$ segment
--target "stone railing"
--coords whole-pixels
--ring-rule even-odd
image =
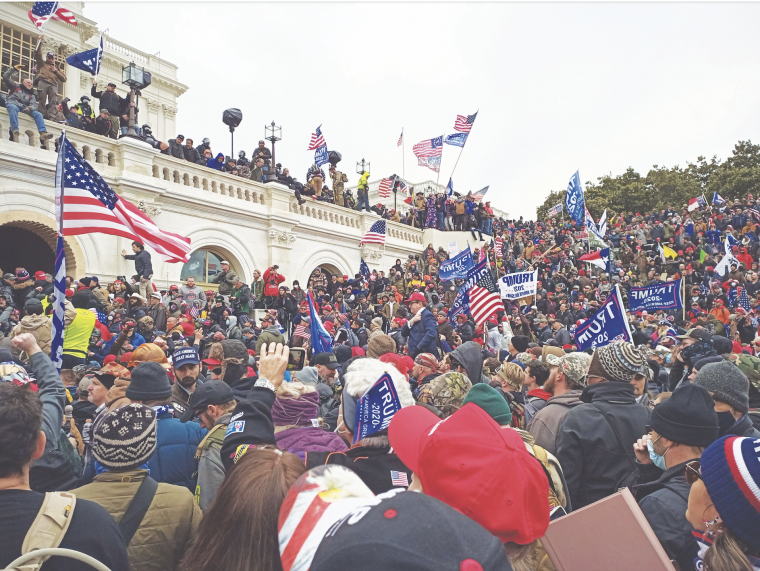
[[[104,50],[119,54],[132,61],[144,65],[148,64],[150,55],[142,52],[130,46],[110,37],[105,37],[104,46]]]
[[[226,196],[260,205],[266,205],[266,189],[265,185],[231,174],[218,171],[169,156],[158,153],[153,159],[152,170],[153,177],[179,185],[191,187],[222,196]]]

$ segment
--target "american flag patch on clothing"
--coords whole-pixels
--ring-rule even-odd
[[[404,472],[395,471],[391,470],[391,478],[393,486],[399,486],[408,487],[409,485],[407,474]]]

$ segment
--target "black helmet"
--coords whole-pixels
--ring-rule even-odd
[[[244,150],[240,150],[238,154],[239,158],[241,158],[245,157],[245,152]]]
[[[210,144],[210,139],[208,138],[204,138],[202,141],[203,144]]]
[[[142,124],[141,130],[145,132],[150,133],[152,132],[152,130],[149,124],[144,124],[143,126]]]
[[[90,101],[90,97],[86,95],[83,95],[80,99],[80,101]]]

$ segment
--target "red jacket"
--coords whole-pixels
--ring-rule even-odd
[[[271,273],[269,268],[263,273],[263,280],[265,285],[264,294],[266,296],[279,296],[279,284],[285,281],[285,277],[277,273]]]

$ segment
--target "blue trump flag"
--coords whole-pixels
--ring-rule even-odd
[[[101,65],[103,50],[103,40],[101,35],[99,47],[82,52],[74,54],[66,58],[66,62],[73,67],[88,72],[93,76],[98,76]]]
[[[443,281],[449,281],[455,279],[466,279],[469,271],[474,265],[472,255],[469,246],[453,258],[444,261],[440,264],[439,271],[439,278]]]
[[[447,194],[447,196],[452,196],[453,192],[454,192],[452,179],[450,177],[448,184],[446,188]]]
[[[468,291],[462,287],[457,294],[448,315],[450,321],[452,326],[456,326],[456,317],[461,314],[470,315],[470,304]]]
[[[444,143],[455,146],[464,147],[467,139],[468,133],[456,133],[447,136],[444,140]]]
[[[657,310],[671,310],[683,307],[682,294],[681,296],[682,279],[672,281],[646,287],[632,287],[628,296],[629,306],[631,313],[644,310],[648,311]]]
[[[315,157],[314,162],[318,167],[323,165],[329,162],[327,146],[324,145],[315,150]]]
[[[593,316],[575,330],[575,343],[579,351],[605,346],[615,340],[621,340],[630,342],[632,338],[618,285],[616,286],[614,292]]]
[[[314,354],[322,352],[333,352],[333,338],[324,327],[317,313],[311,293],[307,291],[307,298],[309,307],[310,321],[310,332],[312,348]]]
[[[376,383],[366,391],[356,404],[356,413],[354,425],[354,437],[353,444],[366,437],[387,428],[392,418],[402,407],[395,387],[389,374],[385,372]]]
[[[570,218],[578,225],[582,225],[585,220],[585,199],[579,176],[579,171],[577,171],[571,178],[568,185],[565,197],[565,207]]]

